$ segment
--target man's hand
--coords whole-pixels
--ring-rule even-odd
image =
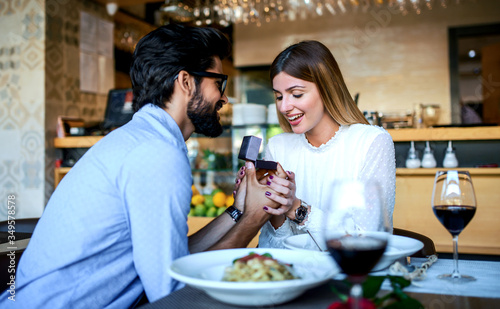
[[[277,193],[265,185],[259,183],[256,170],[252,162],[246,162],[245,176],[241,177],[237,191],[235,194],[235,201],[233,205],[240,210],[244,210],[242,216],[236,224],[229,215],[225,213],[212,220],[208,225],[189,237],[189,248],[192,253],[207,250],[213,250],[231,248],[246,247],[251,240],[255,237],[261,228],[269,219],[272,216],[264,211],[263,207],[272,207],[276,208],[280,205],[267,198],[266,192]]]
[[[238,192],[240,192],[242,186],[246,186],[245,203],[245,209],[242,216],[252,218],[256,223],[263,224],[269,219],[270,215],[264,211],[264,207],[271,208],[277,208],[281,205],[273,201],[268,198],[269,194],[273,194],[277,195],[277,193],[266,185],[259,183],[258,174],[252,162],[247,161],[245,165],[245,174],[240,183],[239,186]]]

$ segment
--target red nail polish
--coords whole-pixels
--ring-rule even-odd
[[[272,194],[270,192],[266,191],[265,194],[266,196],[270,196]]]
[[[267,184],[269,187],[271,184],[271,182],[267,181],[266,185]]]
[[[269,209],[267,208],[269,207],[265,206],[262,208],[267,211]]]
[[[273,179],[275,177],[271,175],[270,177],[269,175],[269,179]]]

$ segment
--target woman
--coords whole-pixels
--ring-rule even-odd
[[[318,233],[322,219],[322,209],[326,209],[334,181],[341,179],[375,179],[380,183],[385,202],[389,209],[391,223],[395,197],[395,158],[394,145],[390,135],[380,127],[370,126],[350,95],[339,68],[333,56],[326,46],[316,41],[304,41],[289,47],[280,53],[272,64],[270,72],[280,125],[285,132],[270,139],[266,150],[265,159],[279,162],[285,170],[289,170],[287,179],[269,176],[265,180],[268,186],[282,195],[266,192],[267,197],[282,205],[279,209],[264,206],[264,210],[273,215],[269,221],[262,228],[259,240],[259,247],[273,247],[282,248],[284,240],[291,235],[303,233],[307,230]]]

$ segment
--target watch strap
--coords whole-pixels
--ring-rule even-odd
[[[227,212],[233,220],[233,221],[238,222],[243,213],[235,207],[234,206],[230,206],[225,210],[226,214]]]

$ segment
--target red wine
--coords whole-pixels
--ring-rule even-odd
[[[328,250],[339,266],[348,276],[365,276],[370,272],[382,256],[387,246],[387,241],[372,237],[367,236],[363,237],[344,236],[336,239],[331,239],[327,241]]]
[[[436,216],[446,229],[454,236],[458,236],[471,220],[476,212],[476,208],[471,206],[466,206],[447,205],[443,206],[434,206],[433,210]]]

